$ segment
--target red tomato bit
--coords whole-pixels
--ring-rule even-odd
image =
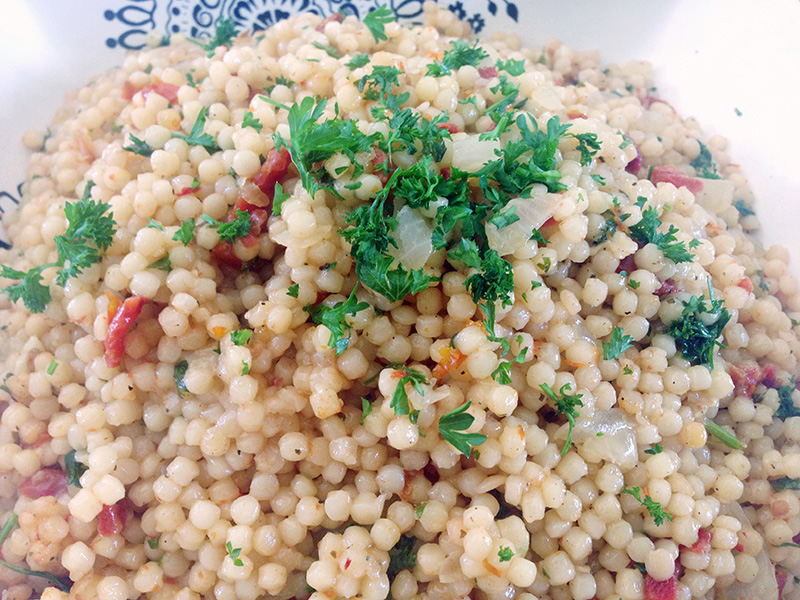
[[[682,172],[674,166],[657,166],[653,168],[650,179],[653,184],[664,182],[673,184],[676,188],[685,187],[694,194],[696,194],[703,190],[703,182],[699,179],[690,177]]]
[[[677,582],[675,574],[669,579],[662,581],[658,581],[654,579],[648,574],[645,579],[644,592],[644,600],[676,600],[677,596]]]
[[[20,484],[19,489],[20,494],[32,499],[37,499],[46,496],[59,496],[67,491],[67,485],[68,477],[62,470],[55,468],[44,468],[27,478]]]
[[[288,150],[283,146],[279,151],[273,148],[267,155],[266,159],[259,170],[253,178],[253,182],[271,201],[274,197],[275,184],[281,181],[286,175],[291,161]]]
[[[135,321],[141,313],[143,306],[147,299],[140,296],[134,296],[126,299],[114,315],[109,324],[107,336],[104,343],[105,351],[104,358],[107,366],[112,368],[119,365],[125,350],[125,337]]]
[[[113,505],[104,505],[98,516],[97,532],[102,536],[110,536],[120,534],[123,530],[125,526],[127,518],[127,504],[124,499]]]

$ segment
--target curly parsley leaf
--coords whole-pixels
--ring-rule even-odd
[[[260,133],[263,128],[263,124],[256,118],[252,112],[246,111],[243,118],[242,127],[249,127],[254,129]]]
[[[440,417],[438,426],[440,434],[444,440],[449,443],[460,452],[469,458],[472,453],[472,448],[482,444],[488,439],[486,435],[478,433],[466,433],[466,430],[474,423],[474,417],[467,412],[472,402],[468,401],[452,411]]]
[[[241,552],[241,548],[233,548],[232,544],[229,540],[226,545],[227,554],[232,561],[235,566],[239,567],[243,566],[243,562],[240,556]]]
[[[64,456],[65,469],[68,479],[68,484],[76,487],[81,488],[80,478],[89,467],[76,460],[76,455],[77,451],[73,449]]]
[[[345,62],[346,66],[350,68],[350,70],[354,70],[357,68],[363,67],[370,63],[370,59],[369,54],[365,52],[366,53],[362,53],[354,55],[352,59],[346,63]]]
[[[253,331],[249,329],[241,329],[233,331],[230,335],[232,343],[237,346],[243,346],[247,344],[253,335]]]
[[[597,134],[593,133],[570,134],[569,135],[578,141],[578,144],[577,148],[581,155],[580,163],[583,166],[590,164],[593,158],[601,148],[601,144],[597,138]],[[600,181],[601,185],[603,185],[605,181]],[[592,175],[593,179],[596,176]]]
[[[217,144],[215,138],[210,134],[204,132],[205,125],[207,118],[207,107],[202,107],[198,113],[197,117],[193,125],[189,135],[177,134],[173,133],[173,137],[184,140],[187,144],[192,145],[203,146],[211,155],[221,150]]]
[[[289,286],[287,290],[287,295],[294,298],[298,298],[299,294],[299,284],[294,284],[290,286]]]
[[[670,225],[667,232],[658,231],[658,227],[662,224],[655,207],[648,207],[642,211],[642,219],[636,224],[630,226],[630,234],[633,239],[644,244],[653,243],[661,250],[665,257],[676,263],[687,262],[692,262],[695,258],[688,250],[683,242],[679,242],[675,236],[679,231],[674,225]]]
[[[401,571],[413,569],[416,564],[416,553],[415,548],[416,542],[416,538],[406,535],[402,535],[397,543],[389,551],[389,557],[390,561],[387,574],[391,582]]]
[[[165,256],[155,261],[147,266],[147,268],[152,269],[162,270],[168,272],[172,270],[171,260],[169,254],[166,254]]]
[[[341,58],[341,56],[336,49],[332,46],[323,44],[317,41],[313,41],[312,46],[325,52],[329,56],[333,58],[337,59]]]
[[[211,226],[212,228],[217,230],[221,242],[230,241],[232,242],[248,235],[252,226],[251,218],[249,212],[237,209],[235,220],[230,222],[220,222],[205,214],[201,215],[201,219]]]
[[[189,218],[181,223],[181,227],[174,233],[172,240],[181,242],[186,247],[192,240],[194,236],[194,231],[196,224],[195,218]]]
[[[452,42],[451,48],[445,51],[441,62],[435,62],[427,65],[427,75],[435,77],[440,77],[448,75],[462,67],[467,65],[476,66],[480,61],[488,56],[487,52],[481,47],[477,41],[472,45],[462,39],[457,39]]]
[[[744,200],[738,199],[733,202],[734,206],[742,217],[746,216],[755,215],[755,211],[754,211],[749,207],[745,204]]]
[[[569,431],[565,445],[561,452],[562,456],[566,454],[571,444],[573,430],[575,426],[575,420],[579,415],[576,406],[584,406],[580,399],[584,396],[581,394],[568,394],[567,392],[571,389],[571,385],[568,383],[562,386],[558,394],[547,384],[541,384],[540,387],[551,401],[555,404],[556,413],[565,415],[569,423]]]
[[[795,405],[792,395],[796,388],[794,384],[792,385],[783,385],[778,388],[779,405],[777,410],[775,411],[774,416],[782,420],[792,417],[800,416],[800,410]]]
[[[602,342],[604,360],[610,360],[617,359],[628,349],[632,347],[633,337],[624,334],[621,327],[613,328],[608,342]]]
[[[709,179],[722,179],[718,172],[718,167],[713,158],[710,151],[707,146],[698,140],[698,144],[700,145],[700,154],[689,164],[695,168],[698,177]]]
[[[510,547],[506,546],[501,546],[498,552],[498,557],[500,562],[509,562],[514,557],[515,553]]]
[[[376,9],[371,11],[364,17],[363,22],[367,27],[372,35],[376,43],[388,40],[388,37],[385,32],[385,26],[395,20],[395,13],[384,4]]]
[[[345,337],[345,332],[350,333],[350,327],[347,323],[345,317],[349,315],[353,316],[362,310],[369,308],[369,304],[365,302],[358,302],[355,295],[358,288],[354,288],[347,299],[343,302],[339,302],[332,306],[321,303],[312,308],[307,308],[313,323],[324,325],[331,333],[328,346],[334,349],[337,356],[341,355],[347,348],[351,337]]]
[[[509,59],[504,61],[501,59],[497,61],[496,65],[498,69],[503,70],[513,76],[521,76],[524,72],[524,68],[525,60],[523,59],[515,60],[517,59]]]
[[[362,412],[362,416],[359,423],[363,426],[367,418],[371,413],[373,409],[372,405],[368,399],[362,396],[361,400]]]
[[[663,447],[661,444],[657,443],[650,449],[644,450],[644,453],[647,454],[654,455],[659,454],[663,451]]]
[[[499,230],[511,224],[520,220],[520,216],[516,214],[517,210],[516,206],[512,206],[503,212],[496,213],[488,219],[488,223],[493,223]]]
[[[707,301],[704,295],[691,297],[689,301],[685,302],[681,317],[670,323],[666,329],[666,333],[674,338],[677,347],[685,358],[695,365],[702,365],[713,366],[713,354],[716,346],[724,347],[718,340],[731,317],[727,309],[723,307],[723,301],[715,299],[712,286],[709,279],[709,297]]]
[[[785,476],[774,480],[771,480],[770,483],[774,490],[777,492],[785,490],[800,490],[800,479],[793,479]]]
[[[207,52],[207,57],[212,58],[217,47],[230,45],[238,34],[234,19],[222,18],[218,22],[214,35],[206,44],[193,40],[189,40],[199,45]]]
[[[653,519],[656,526],[661,526],[665,520],[672,522],[672,515],[669,513],[664,511],[662,505],[658,502],[654,501],[650,496],[646,496],[642,500],[641,493],[641,489],[638,485],[631,488],[624,488],[623,493],[631,495],[645,507]]]
[[[0,266],[0,275],[4,278],[21,281],[6,287],[2,290],[12,302],[22,300],[25,306],[33,313],[42,313],[51,299],[50,288],[42,284],[42,271],[53,265],[49,264],[34,268],[26,272],[13,269],[5,265]]]

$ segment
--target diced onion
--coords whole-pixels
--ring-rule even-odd
[[[480,140],[478,135],[472,135],[453,142],[453,148],[452,167],[469,172],[474,172],[479,170],[487,163],[498,159],[496,152],[500,150],[500,142],[497,140]]]
[[[431,238],[432,230],[424,218],[416,210],[404,205],[397,214],[398,226],[392,234],[397,244],[397,248],[390,248],[390,253],[407,269],[412,270],[422,268],[425,264],[433,251]]]
[[[486,227],[486,233],[489,246],[502,256],[511,254],[521,248],[531,238],[534,229],[539,229],[552,215],[554,202],[550,194],[542,194],[528,198],[516,198],[511,200],[501,212],[515,210],[519,220],[499,230],[493,223],[488,223]]]
[[[591,419],[578,419],[573,434],[573,442],[577,445],[582,446],[582,455],[614,463],[624,469],[634,468],[638,461],[636,437],[633,423],[623,410],[616,408],[607,410],[597,411]]]
[[[735,187],[733,182],[726,180],[702,179],[703,189],[695,194],[697,202],[712,214],[719,214],[731,206]]]

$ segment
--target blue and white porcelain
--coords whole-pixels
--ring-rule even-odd
[[[797,141],[800,137],[800,119],[796,118],[800,86],[796,65],[800,62],[800,0],[770,0],[767,11],[761,2],[704,0],[671,0],[667,2],[636,2],[632,0],[438,0],[469,24],[479,37],[499,32],[516,33],[528,44],[538,45],[555,36],[578,50],[600,49],[601,62],[624,62],[635,59],[648,59],[655,65],[660,94],[686,116],[695,116],[708,132],[723,134],[731,140],[730,152],[743,167],[755,193],[766,242],[778,242],[792,249],[794,273],[800,275],[800,201],[800,179],[796,174]],[[240,30],[260,31],[296,13],[310,11],[324,16],[340,10],[362,16],[385,2],[402,21],[420,21],[424,0],[0,0],[0,130],[4,139],[0,173],[0,210],[19,200],[28,154],[20,140],[26,129],[45,130],[67,91],[83,86],[93,75],[120,63],[126,51],[143,47],[147,34],[154,30],[164,35],[180,32],[201,40],[210,36],[220,18],[232,18]]]

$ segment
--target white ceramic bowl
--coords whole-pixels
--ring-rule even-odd
[[[444,0],[440,2],[470,21],[480,36],[496,31],[515,31],[529,44],[539,44],[555,36],[579,50],[599,48],[602,62],[621,62],[644,58],[654,63],[660,94],[683,114],[696,116],[708,132],[723,134],[731,140],[731,153],[743,167],[755,193],[765,244],[781,243],[791,249],[794,274],[800,275],[800,177],[796,176],[800,122],[797,114],[800,85],[796,66],[800,61],[800,3],[796,0],[771,0],[767,3],[744,0],[676,0],[669,2],[570,0]],[[260,30],[291,14],[309,10],[325,15],[343,9],[362,14],[386,1],[401,19],[414,20],[421,14],[423,0],[89,0],[1,0],[3,18],[0,22],[0,120],[5,141],[0,171],[0,208],[20,198],[18,187],[25,177],[27,154],[20,140],[25,129],[44,130],[67,91],[85,84],[94,74],[120,63],[126,48],[142,47],[147,31],[183,32],[193,37],[206,38],[221,17],[233,18],[240,29]]]

